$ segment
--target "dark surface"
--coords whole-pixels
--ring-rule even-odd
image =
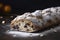
[[[9,16],[3,16],[3,18],[0,18],[0,36],[0,40],[60,40],[60,26],[59,25],[53,28],[51,28],[47,30],[45,30],[41,32],[33,33],[29,33],[16,31],[12,31],[10,30],[9,32],[10,27],[9,29],[10,25],[9,25],[11,20],[17,16],[15,16],[11,17],[11,15]],[[6,21],[5,24],[3,24],[1,23],[3,20]]]

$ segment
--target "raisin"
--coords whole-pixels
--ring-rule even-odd
[[[28,23],[26,23],[26,25],[31,25]]]
[[[32,29],[35,30],[35,29],[36,28]]]
[[[19,24],[20,26],[20,23]]]
[[[53,21],[49,20],[47,22],[51,23]]]
[[[31,27],[33,28],[33,24]]]
[[[12,27],[15,29],[18,29],[19,28],[17,24],[16,26]]]
[[[27,25],[25,25],[24,28],[27,28]]]
[[[29,31],[29,29],[26,30]]]
[[[24,20],[21,21],[24,22]]]
[[[53,12],[49,10],[50,11],[46,11],[47,14],[48,12],[51,13]]]
[[[41,16],[37,16],[38,19],[43,19],[43,17]]]

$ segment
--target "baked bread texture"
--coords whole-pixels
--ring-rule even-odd
[[[21,16],[17,16],[14,20],[12,20],[11,24],[11,28],[15,29],[16,30],[29,32],[34,32],[38,30],[40,30],[40,28],[38,22],[39,21],[38,18],[32,15],[28,15],[30,16],[24,17],[22,15],[23,18],[20,18]],[[25,14],[24,13],[24,15],[25,15]]]
[[[11,29],[20,31],[29,32],[33,32],[38,31],[47,27],[51,27],[52,26],[60,23],[60,7],[53,7],[49,8],[42,10],[36,10],[36,11],[31,13],[29,12],[25,13],[22,15],[17,16],[16,18],[11,21]]]

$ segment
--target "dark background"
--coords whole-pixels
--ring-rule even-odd
[[[11,6],[12,8],[11,12],[9,13],[12,14],[23,14],[25,12],[31,12],[36,10],[41,9],[41,10],[49,7],[53,7],[60,6],[60,1],[58,0],[0,0],[0,2],[4,4],[5,6],[6,4]],[[0,14],[2,14],[1,12]],[[3,14],[4,14],[4,13],[3,12]]]

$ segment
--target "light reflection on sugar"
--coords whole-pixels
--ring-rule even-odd
[[[38,36],[40,34],[30,33],[21,32],[15,31],[10,31],[5,33],[13,35],[13,38],[15,34],[17,38],[18,37],[20,37],[18,36],[25,37],[29,37]]]
[[[16,37],[16,35],[13,35],[13,37]]]
[[[40,37],[43,37],[45,35],[41,34],[40,33]]]
[[[4,22],[6,21],[2,21],[2,24],[6,23]]]
[[[58,31],[54,29],[53,31],[56,32]]]

